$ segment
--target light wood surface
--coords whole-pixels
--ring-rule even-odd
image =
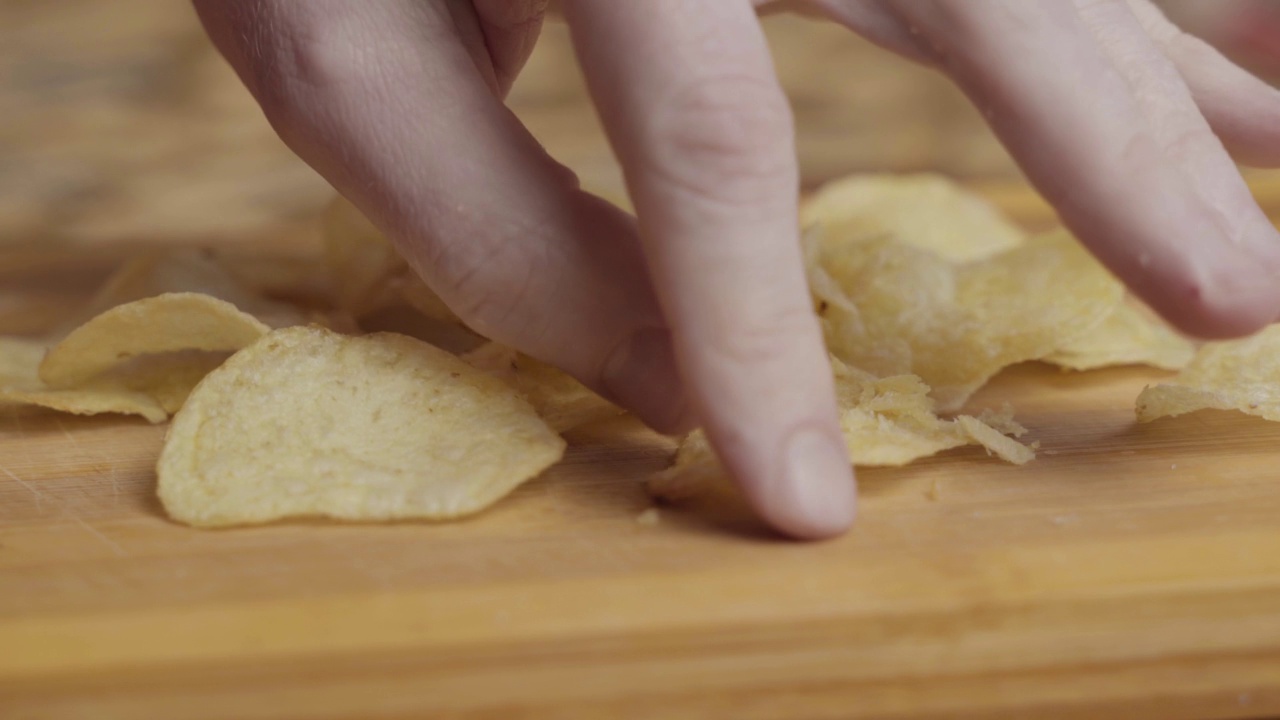
[[[304,522],[210,533],[167,522],[154,496],[153,464],[164,430],[138,421],[0,408],[0,718],[989,718],[1249,718],[1280,714],[1280,427],[1219,412],[1135,427],[1132,399],[1160,374],[1125,369],[1076,376],[1029,364],[1007,372],[972,403],[977,408],[1011,400],[1042,450],[1034,464],[1014,469],[967,448],[905,469],[862,472],[861,522],[847,538],[814,546],[778,542],[736,508],[661,508],[656,526],[636,521],[650,505],[639,483],[667,460],[670,443],[624,424],[579,435],[565,464],[476,519],[455,524],[364,526]],[[289,258],[314,252],[313,237],[299,228],[330,190],[283,148],[198,33],[186,4],[159,0],[0,0],[0,333],[37,331],[65,314],[122,257],[141,245],[200,244]],[[779,66],[796,106],[806,186],[854,169],[940,169],[966,178],[1029,226],[1052,223],[1052,212],[1016,181],[1017,173],[957,93],[936,78],[822,26],[783,20],[769,24]],[[511,104],[549,148],[597,187],[616,185],[617,172],[585,100],[561,29],[551,28]],[[1280,209],[1280,182],[1270,175],[1253,177],[1263,204]],[[846,82],[819,81],[830,67],[845,68]]]
[[[475,520],[443,525],[343,526],[316,522],[214,532],[188,529],[166,521],[155,499],[152,466],[164,430],[129,420],[68,418],[33,410],[0,413],[0,717],[195,718],[528,717],[905,717],[1244,718],[1280,712],[1280,429],[1232,413],[1204,414],[1137,428],[1131,399],[1152,374],[1124,369],[1076,377],[1031,364],[1011,371],[974,401],[978,407],[1011,399],[1041,445],[1041,458],[1023,469],[1006,466],[970,448],[907,469],[862,472],[861,522],[844,540],[802,546],[772,539],[736,508],[662,508],[657,526],[636,521],[648,502],[638,482],[666,460],[668,443],[625,426],[579,438],[566,463]]]

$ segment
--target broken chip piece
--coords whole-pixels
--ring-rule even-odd
[[[1137,398],[1136,412],[1139,422],[1148,422],[1165,417],[1172,417],[1206,409],[1235,410],[1271,421],[1280,421],[1280,325],[1273,325],[1248,338],[1230,341],[1205,343],[1179,374],[1169,382],[1145,388]]]
[[[320,516],[350,520],[451,519],[480,511],[559,460],[566,445],[511,386],[434,347],[394,333],[349,338],[320,328],[296,327],[273,332],[237,354],[203,380],[174,419],[158,464],[159,494],[168,513],[180,522],[207,527],[265,522],[290,517]]]
[[[1035,454],[1031,448],[1003,433],[1018,435],[1026,432],[1007,412],[979,417],[961,416],[953,420],[938,418],[927,386],[915,375],[902,375],[880,379],[832,358],[842,430],[853,464],[861,466],[897,467],[960,446],[977,444],[1010,463],[1021,465],[1033,459]],[[674,502],[710,492],[726,492],[727,479],[704,433],[696,430],[682,441],[671,467],[651,478],[647,487],[653,496]]]

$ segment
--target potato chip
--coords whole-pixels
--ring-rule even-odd
[[[448,519],[478,512],[560,459],[566,445],[510,386],[445,352],[408,337],[388,333],[349,338],[320,328],[297,327],[276,331],[243,350],[204,379],[174,419],[158,464],[159,495],[172,518],[195,526],[220,526],[263,522],[290,517],[321,516],[351,520]]]
[[[45,353],[45,343],[15,338],[0,338],[0,404],[34,405],[72,414],[89,415],[112,413],[139,415],[154,423],[162,422],[181,405],[186,396],[202,377],[223,359],[218,356],[183,357],[161,356],[137,359],[147,361],[145,368],[128,363],[75,388],[57,390],[48,388],[38,377],[38,367]]]
[[[1186,366],[1196,351],[1192,342],[1177,334],[1152,313],[1134,301],[1118,304],[1096,328],[1061,345],[1043,360],[1067,369],[1081,371],[1113,366],[1130,365],[1144,365],[1169,370],[1176,370]]]
[[[497,343],[489,343],[463,356],[465,360],[475,367],[503,379],[517,389],[534,407],[545,421],[558,432],[564,432],[576,427],[613,418],[624,413],[620,408],[594,392],[565,372]]]
[[[0,337],[0,381],[13,381],[38,380],[37,369],[47,349],[46,343],[32,339],[12,337]]]
[[[1206,409],[1235,410],[1271,421],[1280,421],[1280,325],[1274,325],[1251,337],[1239,340],[1207,343],[1200,348],[1182,372],[1170,382],[1145,388],[1137,399],[1136,410],[1139,422],[1148,422],[1164,417],[1171,417]]]
[[[121,305],[104,312],[73,331],[50,350],[40,365],[39,378],[52,389],[74,388],[128,359],[142,355],[188,350],[231,351],[247,346],[269,331],[267,326],[229,303],[209,296],[192,293],[170,293]]]
[[[95,377],[87,383],[87,387],[117,387],[133,392],[142,393],[154,399],[167,414],[176,413],[184,404],[190,394],[204,377],[225,362],[230,353],[224,352],[182,351],[136,357]]]
[[[64,390],[51,390],[39,385],[25,389],[16,385],[0,385],[0,405],[9,404],[35,406],[75,415],[121,414],[141,416],[153,424],[163,423],[169,416],[155,399],[144,394],[108,389],[81,388]]]
[[[801,204],[801,222],[804,227],[823,226],[826,237],[837,242],[885,237],[926,250],[951,261],[970,261],[992,256],[1019,246],[1025,241],[1025,234],[984,199],[944,176],[935,174],[885,175],[853,175],[828,183]]]
[[[824,243],[817,264],[837,282],[844,302],[819,306],[829,349],[843,361],[880,377],[916,374],[930,387],[941,411],[955,411],[992,376],[1008,365],[1044,357],[1093,329],[1120,303],[1124,289],[1068,233],[1061,231],[1039,236],[1008,252],[971,263],[956,264],[929,251],[888,240]]]
[[[880,379],[832,358],[842,429],[853,464],[860,466],[896,467],[960,446],[977,444],[1010,463],[1021,465],[1033,459],[1035,454],[1031,448],[1004,434],[1020,435],[1026,431],[1007,412],[976,417],[965,415],[952,420],[938,418],[927,386],[917,376],[905,375]],[[670,501],[679,501],[697,495],[726,492],[727,479],[703,431],[694,431],[682,441],[671,467],[649,479],[649,490],[656,497]]]

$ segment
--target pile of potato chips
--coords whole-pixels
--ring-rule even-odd
[[[158,465],[159,495],[172,518],[196,526],[226,526],[313,515],[350,520],[449,519],[480,511],[559,461],[566,448],[561,432],[620,416],[623,411],[551,366],[474,334],[421,282],[378,230],[346,201],[337,200],[322,222],[329,290],[321,300],[303,303],[201,252],[185,251],[140,256],[119,269],[76,318],[42,338],[0,338],[0,403],[30,404],[76,414],[131,413],[157,424],[173,418]],[[1137,401],[1140,421],[1207,408],[1235,409],[1280,421],[1280,377],[1273,358],[1280,355],[1280,327],[1243,341],[1195,346],[1163,326],[1063,230],[1029,237],[979,198],[940,176],[857,176],[833,183],[803,203],[804,248],[814,305],[824,327],[849,451],[858,465],[897,466],[962,445],[978,445],[1005,461],[1023,465],[1035,456],[1010,408],[968,410],[971,395],[1007,366],[1036,359],[1076,371],[1130,363],[1184,372],[1168,384],[1148,388]],[[701,431],[683,439],[671,468],[650,480],[657,497],[677,499],[727,485],[723,470]]]

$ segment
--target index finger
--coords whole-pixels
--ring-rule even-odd
[[[671,327],[681,370],[695,410],[720,456],[758,512],[783,532],[802,537],[825,537],[844,531],[852,520],[854,501],[852,470],[839,428],[831,370],[808,294],[798,236],[797,207],[798,181],[790,111],[774,74],[765,40],[749,0],[708,3],[700,0],[653,0],[641,4],[608,0],[564,0],[564,10],[589,85],[613,145],[626,172],[656,290]]]

